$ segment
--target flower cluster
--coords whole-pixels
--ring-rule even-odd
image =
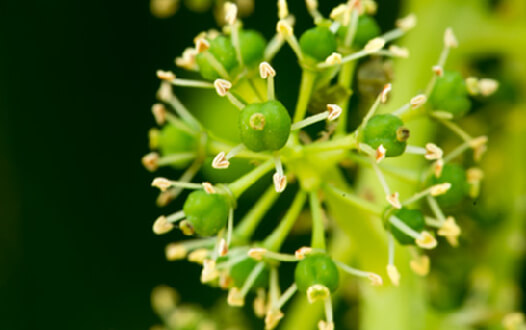
[[[423,90],[391,113],[380,113],[392,90],[390,82],[384,85],[357,128],[348,132],[350,90],[355,62],[365,57],[406,58],[410,52],[393,43],[416,25],[416,18],[412,15],[399,20],[395,29],[383,34],[372,16],[377,8],[372,0],[351,0],[334,8],[328,18],[321,14],[316,0],[307,0],[306,5],[315,25],[296,38],[293,19],[285,0],[279,0],[276,34],[268,41],[257,31],[245,29],[238,17],[238,6],[229,2],[224,4],[224,25],[222,31],[212,30],[201,33],[176,61],[178,67],[201,74],[202,80],[181,78],[171,71],[157,71],[161,84],[158,94],[161,103],[153,105],[152,111],[159,128],[150,131],[150,145],[154,151],[143,158],[143,165],[152,172],[165,165],[185,170],[178,180],[155,178],[151,185],[160,189],[158,202],[162,207],[176,198],[183,189],[190,189],[182,210],[157,219],[152,228],[157,235],[165,234],[177,227],[186,235],[200,237],[170,244],[165,248],[168,260],[186,259],[202,264],[201,282],[228,290],[228,305],[243,306],[250,292],[256,292],[254,304],[256,314],[264,317],[267,330],[276,327],[283,315],[282,308],[297,291],[303,294],[311,304],[321,300],[325,306],[325,319],[319,322],[319,329],[334,329],[331,294],[339,287],[340,271],[369,280],[374,287],[385,284],[380,274],[352,267],[331,257],[327,250],[325,221],[328,211],[324,206],[325,198],[343,199],[353,207],[364,210],[383,223],[388,243],[386,273],[393,285],[398,286],[401,278],[394,261],[395,243],[410,246],[415,252],[410,268],[422,277],[429,272],[430,261],[424,252],[437,246],[437,236],[444,236],[452,246],[457,246],[461,229],[448,211],[468,196],[477,197],[483,174],[476,166],[466,169],[454,161],[464,152],[472,149],[474,165],[484,153],[487,140],[486,136],[472,137],[454,121],[469,112],[472,95],[491,95],[499,86],[493,79],[462,78],[460,73],[444,69],[449,52],[459,45],[451,28],[445,31],[443,50],[435,66],[430,69],[431,80]],[[224,98],[240,111],[237,125],[241,144],[224,141],[208,130],[176,96],[176,89],[185,87],[215,90],[218,98]],[[270,63],[285,44],[293,50],[302,69],[302,78],[295,111],[290,111],[277,98],[275,87],[280,75]],[[437,144],[412,145],[407,122],[422,117],[437,121],[459,136],[462,142],[446,155]],[[349,161],[374,170],[386,199],[372,201],[351,191],[342,177],[330,175],[341,168],[341,164]],[[253,241],[253,234],[265,215],[289,184],[296,189],[295,197],[277,227],[263,241]],[[281,247],[307,203],[312,221],[312,237],[310,246],[300,247],[292,253],[283,252]],[[238,222],[237,201],[245,191],[272,170],[273,174],[269,188]],[[232,182],[191,182],[199,171],[230,171],[236,160],[248,160],[257,166],[236,170]],[[415,156],[425,158],[429,163],[422,171],[415,173],[390,165],[388,158]],[[399,192],[390,189],[386,176],[402,177],[416,187],[417,193],[401,201]],[[279,265],[283,262],[297,263],[289,288],[281,292],[279,286]],[[303,129],[320,122],[327,124],[319,139],[312,140]],[[323,101],[323,108],[312,114],[307,114],[315,98]],[[344,92],[327,93],[335,88]]]

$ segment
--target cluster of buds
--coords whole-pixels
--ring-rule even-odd
[[[387,247],[388,262],[384,271],[393,285],[398,286],[402,278],[394,262],[395,244],[409,246],[416,254],[409,267],[423,277],[430,271],[430,260],[425,252],[438,246],[437,236],[443,236],[453,246],[458,246],[461,228],[448,212],[468,195],[477,197],[483,172],[475,166],[485,150],[486,136],[472,137],[454,121],[469,112],[471,95],[489,95],[497,89],[497,83],[488,79],[462,78],[459,73],[444,70],[447,54],[459,44],[451,28],[445,31],[443,51],[436,65],[430,69],[431,79],[424,93],[417,94],[392,113],[379,114],[393,88],[389,82],[381,89],[356,130],[348,132],[349,93],[342,99],[332,99],[321,91],[336,87],[350,91],[352,76],[341,74],[360,59],[369,56],[407,58],[410,52],[392,43],[415,26],[416,18],[412,15],[398,21],[395,29],[382,34],[373,17],[377,7],[373,1],[349,1],[334,8],[327,18],[318,9],[317,1],[307,0],[306,4],[315,24],[297,39],[287,1],[279,0],[276,33],[268,43],[257,31],[244,29],[238,17],[239,9],[234,3],[224,3],[224,32],[212,30],[198,35],[193,48],[188,48],[176,62],[179,67],[200,73],[202,80],[180,78],[171,71],[157,71],[161,84],[158,95],[160,103],[153,106],[152,111],[159,127],[150,131],[150,145],[154,150],[143,158],[143,164],[150,172],[167,165],[183,171],[178,180],[155,178],[151,184],[160,190],[158,204],[163,207],[179,196],[183,189],[190,189],[182,210],[158,218],[153,225],[154,234],[166,234],[178,226],[185,235],[201,237],[169,244],[166,249],[167,260],[187,259],[202,265],[201,282],[228,290],[227,302],[233,306],[243,306],[249,293],[255,292],[254,308],[257,315],[264,317],[267,330],[276,327],[283,315],[282,308],[297,291],[303,293],[309,302],[324,301],[326,318],[319,322],[319,329],[334,329],[331,294],[339,287],[339,271],[368,280],[374,286],[384,285],[382,276],[374,272],[355,268],[330,257],[326,242],[326,199],[343,199],[350,209],[360,209],[384,224]],[[232,143],[219,138],[202,124],[176,96],[177,88],[210,89],[238,110],[237,126],[241,143]],[[277,98],[275,86],[280,76],[270,63],[286,44],[293,50],[303,71],[295,112],[290,111]],[[406,122],[424,116],[443,125],[459,136],[462,142],[447,154],[436,144],[412,145]],[[345,182],[329,176],[350,161],[372,169],[386,198],[372,202],[363,196],[344,189]],[[254,241],[254,231],[287,187],[295,191],[295,197],[277,227],[264,240]],[[308,207],[312,221],[312,243],[290,254],[280,251],[300,214]],[[269,187],[244,216],[237,211],[239,197],[257,182],[265,182],[268,172],[274,172]],[[422,175],[389,165],[389,158],[415,156],[428,161]],[[388,176],[401,177],[415,185],[417,192],[403,199],[388,184]],[[296,271],[289,287],[281,293],[278,267],[281,262],[296,262]],[[473,166],[467,171],[455,161],[470,148],[474,152]],[[305,133],[304,128],[318,128],[322,122],[326,127],[319,139],[313,140]],[[325,96],[324,108],[308,115],[311,100]],[[191,182],[199,172],[211,182]],[[221,179],[208,173],[227,173],[230,179]]]

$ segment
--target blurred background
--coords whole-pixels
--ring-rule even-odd
[[[148,150],[147,132],[154,124],[150,111],[158,84],[155,73],[158,68],[173,69],[173,61],[200,31],[216,25],[212,12],[194,13],[182,6],[175,17],[162,20],[151,15],[148,1],[30,1],[5,0],[0,3],[0,329],[145,329],[159,321],[150,308],[150,291],[158,284],[176,285],[186,301],[210,304],[209,294],[218,294],[196,281],[188,281],[188,274],[198,277],[199,267],[164,261],[164,246],[170,239],[155,237],[151,230],[152,221],[160,213],[155,204],[156,192],[150,186],[152,175],[141,166],[140,159]],[[503,33],[502,42],[484,46],[484,38],[471,42],[485,55],[492,46],[497,54],[474,59],[479,71],[497,78],[504,78],[504,93],[496,97],[494,111],[517,111],[515,119],[485,113],[478,116],[492,123],[488,128],[490,135],[502,135],[498,147],[507,144],[504,132],[516,130],[509,123],[517,123],[515,153],[494,154],[494,182],[498,182],[498,174],[506,173],[509,163],[524,164],[524,107],[513,106],[523,101],[524,83],[506,76],[509,71],[523,72],[524,66],[509,67],[500,55],[503,46],[519,61],[526,53],[524,28],[517,28],[514,33]],[[261,28],[267,39],[273,34],[275,20],[275,1],[257,0],[255,8],[257,15],[247,21],[247,26]],[[404,1],[381,0],[376,18],[385,32],[403,12]],[[303,8],[303,1],[291,1],[291,9],[298,18],[297,30],[304,30],[311,22]],[[500,9],[508,3],[511,8],[525,8],[520,1],[479,0],[482,5]],[[524,216],[524,189],[503,192],[519,204],[517,217]],[[510,26],[526,13],[511,10],[494,26]],[[506,207],[497,205],[485,219],[490,223],[508,215]],[[324,13],[340,1],[323,1],[322,8]],[[297,85],[292,77],[282,85]],[[431,8],[437,1],[422,1]],[[293,58],[286,54],[283,63]],[[518,283],[524,288],[524,278]],[[510,47],[515,41],[518,48]]]

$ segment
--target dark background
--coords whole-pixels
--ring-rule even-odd
[[[213,26],[212,13],[196,14],[183,10],[169,21],[151,18],[148,1],[81,1],[59,0],[37,1],[5,0],[0,3],[0,329],[145,329],[158,321],[150,308],[149,293],[154,286],[164,283],[177,286],[186,301],[205,301],[210,289],[202,287],[197,279],[198,270],[181,263],[167,263],[162,252],[169,238],[154,237],[150,226],[159,212],[154,205],[155,191],[148,186],[153,176],[142,168],[139,158],[147,152],[147,131],[154,123],[149,110],[157,87],[156,68],[173,68],[173,61],[201,30]],[[258,0],[256,6],[259,15],[247,21],[248,26],[263,27],[267,38],[273,33],[275,20],[275,1]],[[390,26],[397,15],[397,1],[380,1],[379,20],[384,28]],[[188,275],[182,276],[182,272],[196,273],[195,281],[188,281]],[[303,1],[294,1],[291,9],[303,7]],[[298,30],[304,29],[309,20],[299,21]],[[338,1],[323,1],[327,8]],[[296,14],[305,15],[303,8]]]

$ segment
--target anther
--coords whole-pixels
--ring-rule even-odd
[[[376,163],[380,163],[384,158],[385,160],[386,150],[382,143],[377,149],[376,148],[375,155]]]
[[[388,201],[390,205],[397,209],[401,209],[402,207],[402,206],[399,200],[399,193],[397,192],[395,192],[391,194],[386,196],[386,200]]]
[[[167,233],[174,229],[174,225],[164,216],[159,216],[156,220],[153,225],[153,232],[157,235],[162,235]]]
[[[453,28],[448,28],[445,30],[444,37],[444,45],[448,48],[457,48],[458,46],[458,41],[452,29]]]
[[[436,247],[437,246],[437,242],[434,236],[432,236],[429,232],[425,231],[423,231],[418,239],[415,240],[418,246],[425,249],[432,249]]]
[[[385,84],[382,91],[380,95],[381,95],[381,103],[382,103],[386,104],[388,95],[392,89],[392,84],[388,83],[389,84]]]
[[[160,178],[155,178],[152,182],[151,186],[160,189],[160,191],[164,192],[165,191],[172,186],[172,181],[168,180],[169,179],[158,177]]]
[[[426,255],[421,255],[410,261],[410,267],[416,275],[425,276],[429,273],[430,267],[430,260],[428,256]]]
[[[214,86],[218,95],[222,97],[226,96],[228,92],[232,87],[232,83],[230,81],[223,79],[216,79],[214,82]]]
[[[365,51],[371,53],[377,52],[381,50],[385,45],[385,40],[382,38],[381,38],[378,37],[371,40],[365,45],[364,50]]]
[[[191,236],[194,235],[195,231],[193,227],[189,221],[185,220],[184,220],[179,223],[179,228],[183,234],[187,236]]]
[[[249,257],[250,257],[255,260],[260,261],[262,260],[267,251],[267,249],[263,248],[251,248],[248,252]]]
[[[434,197],[445,194],[451,187],[451,183],[441,183],[435,185],[430,188],[430,195]]]
[[[388,49],[392,54],[398,57],[404,58],[408,58],[410,54],[408,49],[403,47],[400,47],[395,45],[391,45]]]
[[[396,21],[396,26],[403,31],[408,31],[415,27],[417,23],[417,20],[416,15],[412,14],[409,15]]]
[[[201,275],[201,282],[204,283],[210,282],[214,280],[219,276],[219,272],[216,268],[216,264],[214,260],[209,259],[205,259],[203,262],[203,267]]]
[[[478,88],[480,92],[481,95],[487,97],[491,95],[496,92],[499,86],[499,82],[493,79],[485,78],[479,80],[478,84]]]
[[[287,179],[286,176],[277,172],[273,175],[273,181],[275,188],[276,192],[280,193],[284,191],[286,187],[287,183]]]
[[[330,121],[332,121],[336,119],[340,116],[342,112],[342,108],[339,106],[335,104],[327,104],[327,109],[329,112],[329,114],[327,118]]]
[[[369,273],[367,276],[371,282],[371,285],[374,286],[382,286],[383,284],[383,280],[381,276],[377,274],[373,273]]]
[[[265,319],[265,329],[273,329],[278,325],[280,320],[282,319],[284,315],[279,309],[271,308],[267,313]]]
[[[195,43],[195,49],[197,53],[202,53],[206,51],[210,48],[210,45],[208,41],[204,38],[198,38]]]
[[[342,59],[343,59],[341,54],[336,52],[334,52],[326,58],[325,63],[330,66],[340,64],[342,63]]]
[[[410,100],[410,104],[412,109],[416,109],[423,105],[427,102],[427,96],[424,94],[420,94],[414,97]]]
[[[447,237],[450,236],[458,237],[461,233],[461,229],[456,223],[454,218],[450,216],[448,216],[443,224],[439,229],[437,232],[438,235]]]
[[[205,192],[209,194],[213,194],[217,192],[216,191],[214,187],[211,183],[207,182],[203,182],[202,185]]]
[[[156,74],[158,78],[162,80],[171,81],[175,79],[176,77],[174,73],[170,71],[157,70]]]
[[[436,76],[438,77],[442,77],[444,73],[443,67],[439,65],[434,65],[432,69]]]
[[[165,250],[165,254],[168,261],[182,260],[182,259],[186,258],[188,251],[186,247],[182,244],[178,243],[171,243],[166,246]]]
[[[259,66],[260,77],[263,79],[267,79],[269,77],[274,77],[276,76],[276,72],[274,68],[267,62],[261,62]]]
[[[221,152],[213,159],[212,163],[212,167],[218,169],[225,169],[229,167],[230,163],[226,157],[226,156],[225,152]]]
[[[347,4],[341,4],[333,8],[330,14],[330,18],[335,21],[339,21],[339,22],[343,21],[343,17],[345,16],[348,11],[348,7]]]
[[[329,322],[324,320],[320,320],[318,323],[318,329],[321,330],[334,330],[334,324],[333,322]]]
[[[306,256],[312,252],[312,248],[310,247],[301,247],[295,251],[295,257],[299,260],[303,260]]]
[[[152,107],[152,113],[157,124],[160,126],[164,125],[164,124],[166,121],[166,116],[167,112],[166,107],[162,104],[154,104]]]
[[[240,289],[236,287],[232,287],[229,291],[227,301],[228,305],[233,306],[241,307],[244,306],[245,298]]]
[[[388,276],[391,282],[394,286],[399,286],[400,280],[400,275],[398,271],[398,270],[394,264],[388,264],[386,268]]]
[[[196,56],[198,52],[196,49],[190,47],[186,49],[185,49],[182,54],[181,56],[176,58],[175,61],[176,66],[189,70],[195,70],[197,67],[196,60]]]
[[[444,162],[442,159],[438,159],[433,165],[433,170],[436,177],[438,178],[441,176],[443,167],[444,166]]]
[[[277,25],[277,33],[284,38],[286,38],[293,35],[293,29],[291,25],[285,20],[280,20]]]
[[[474,77],[469,77],[465,79],[466,87],[470,95],[475,96],[479,94],[480,93],[479,86],[479,79]]]
[[[279,0],[278,3],[278,15],[280,20],[283,19],[284,19],[289,16],[289,14],[288,5],[286,0]]]
[[[224,3],[225,20],[229,25],[233,25],[236,23],[237,19],[238,10],[237,6],[233,3],[229,2]]]
[[[143,165],[148,171],[153,172],[157,170],[159,165],[158,163],[159,157],[158,153],[153,152],[146,155],[142,158],[142,163]]]
[[[203,248],[192,251],[188,256],[188,261],[200,264],[203,264],[206,259],[208,258],[209,254],[209,250],[204,248]]]
[[[442,149],[435,144],[431,143],[427,143],[425,147],[426,153],[424,157],[429,160],[434,160],[441,159],[443,155],[443,153]]]
[[[218,245],[218,252],[219,256],[224,256],[228,254],[228,248],[227,241],[223,238],[221,238]]]

